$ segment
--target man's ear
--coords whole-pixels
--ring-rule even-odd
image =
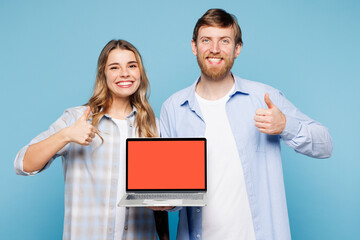
[[[237,44],[235,48],[235,57],[236,59],[239,55],[241,51],[242,45],[241,44]]]
[[[197,48],[196,43],[192,38],[191,43],[192,51],[195,56],[197,56]]]

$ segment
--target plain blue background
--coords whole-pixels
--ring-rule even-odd
[[[15,176],[12,162],[18,150],[57,119],[66,108],[84,104],[91,95],[95,78],[97,58],[101,50],[109,40],[122,38],[132,42],[141,52],[151,84],[151,103],[158,117],[161,105],[171,94],[191,84],[199,75],[199,70],[190,46],[193,28],[198,18],[209,8],[222,8],[236,15],[243,31],[244,47],[232,70],[241,77],[269,84],[283,91],[290,100],[306,114],[326,125],[332,134],[334,145],[333,157],[323,160],[312,159],[297,153],[283,145],[283,164],[292,239],[358,239],[357,233],[360,222],[360,158],[358,153],[360,146],[359,74],[360,36],[360,5],[358,1],[337,0],[279,1],[194,1],[41,1],[0,0],[0,33],[1,125],[0,226],[0,239],[61,239],[64,209],[64,186],[60,159],[55,161],[50,169],[34,177]],[[171,214],[171,234],[174,239],[176,232],[176,214]]]

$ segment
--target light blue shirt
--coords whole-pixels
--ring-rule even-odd
[[[235,83],[235,89],[226,104],[226,109],[231,129],[235,139],[238,152],[242,165],[251,212],[256,239],[273,240],[291,239],[283,177],[282,165],[280,149],[280,139],[297,152],[316,158],[329,158],[332,153],[332,140],[327,128],[302,113],[291,103],[285,97],[280,91],[264,84],[242,79],[234,75]],[[199,78],[193,85],[174,94],[163,104],[160,117],[161,137],[204,137],[206,127],[195,94],[195,88]],[[254,116],[257,109],[262,108],[266,110],[267,106],[264,100],[264,96],[267,91],[270,95],[270,100],[286,115],[286,127],[280,135],[269,135],[259,132],[255,126]],[[178,239],[202,239],[202,208],[188,207],[180,209],[178,232]]]

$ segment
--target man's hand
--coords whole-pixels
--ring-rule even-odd
[[[95,136],[96,132],[97,134],[97,129],[93,126],[91,124],[87,123],[87,119],[90,113],[90,107],[88,106],[83,115],[71,126],[67,128],[65,134],[68,140],[68,142],[73,142],[77,143],[81,145],[85,145],[85,146],[90,144]]]
[[[284,130],[286,123],[286,117],[272,102],[269,97],[269,93],[266,93],[264,99],[268,107],[268,109],[258,109],[256,110],[256,114],[254,118],[255,122],[255,126],[257,127],[260,132],[265,133],[271,135],[276,135],[280,134]]]
[[[146,207],[155,211],[164,211],[169,210],[175,208],[173,206],[167,207],[162,207],[158,206],[160,207]]]

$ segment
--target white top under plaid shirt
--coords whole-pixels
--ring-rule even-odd
[[[23,171],[23,158],[28,146],[45,139],[57,132],[63,128],[73,125],[83,114],[86,108],[84,106],[67,109],[62,116],[45,131],[32,140],[30,143],[20,150],[16,157],[14,164],[16,173],[20,175],[33,175],[49,167],[52,162],[61,155],[64,174],[65,184],[65,213],[63,239],[70,240],[92,239],[96,240],[113,239],[114,237],[115,213],[119,172],[119,164],[120,154],[119,150],[120,138],[120,133],[117,126],[107,114],[100,121],[98,127],[104,143],[97,135],[89,146],[84,146],[74,143],[69,143],[54,156],[46,165],[42,170],[29,173]],[[152,210],[145,208],[127,208],[125,216],[125,225],[123,239],[157,239],[154,216]],[[136,111],[135,107],[127,119],[129,132],[127,136],[136,136],[134,122]]]

